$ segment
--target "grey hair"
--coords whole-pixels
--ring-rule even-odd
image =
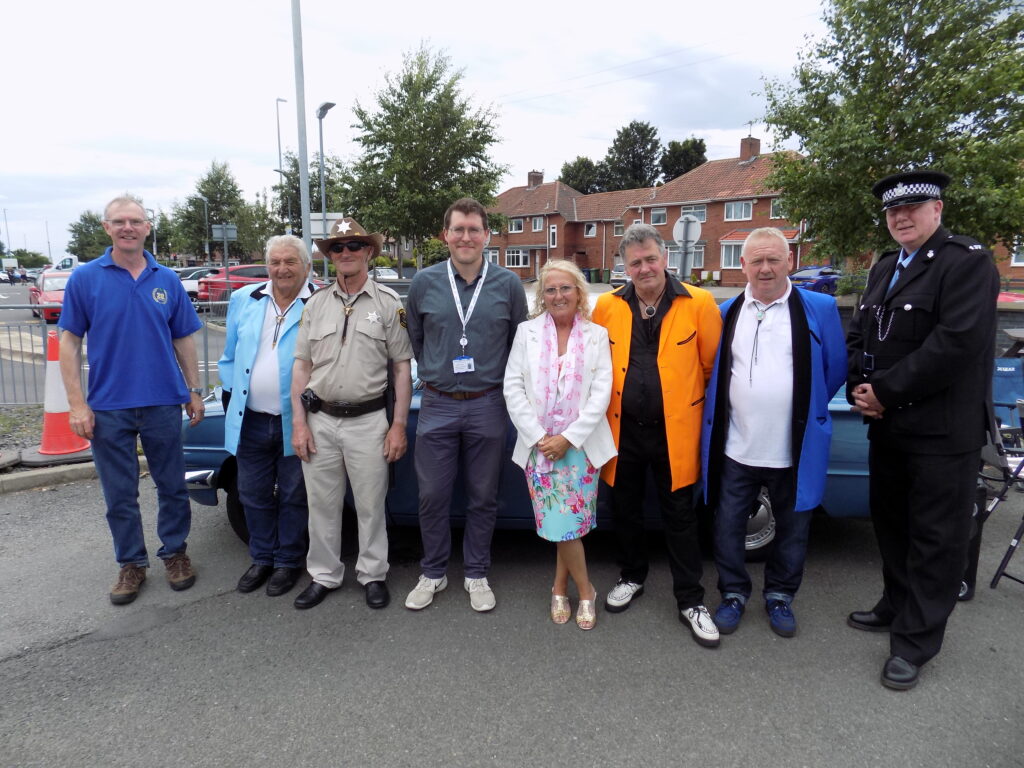
[[[272,250],[282,247],[289,247],[295,250],[298,254],[301,260],[308,269],[311,265],[311,256],[304,240],[293,235],[286,234],[273,236],[266,243],[264,256],[265,261],[269,261],[269,257]]]
[[[789,243],[781,230],[775,227],[761,227],[753,230],[749,233],[741,249],[741,258],[745,259],[752,242],[758,240],[775,239],[781,242],[788,255],[789,252]]]
[[[108,202],[104,209],[104,220],[109,220],[108,216],[110,209],[116,206],[127,205],[135,205],[142,213],[143,219],[149,221],[149,216],[141,201],[134,197],[126,194],[117,197]]]
[[[666,253],[666,249],[664,241],[658,232],[653,226],[643,223],[634,223],[626,229],[618,248],[618,252],[620,259],[624,260],[625,256],[626,248],[633,245],[641,245],[649,240],[653,240],[656,244],[663,257]]]

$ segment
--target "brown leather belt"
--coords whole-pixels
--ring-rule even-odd
[[[373,412],[377,411],[385,407],[385,399],[383,395],[373,400],[361,403],[331,402],[320,400],[320,412],[335,417],[345,417],[349,418],[367,414]]]
[[[499,384],[483,390],[474,392],[448,392],[440,390],[433,386],[425,383],[424,388],[440,395],[446,397],[456,400],[472,400],[483,396],[499,388]]]

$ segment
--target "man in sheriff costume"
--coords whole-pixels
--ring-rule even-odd
[[[881,683],[899,691],[915,686],[920,667],[939,653],[947,620],[955,605],[966,560],[976,475],[988,425],[997,296],[1000,282],[989,250],[970,237],[951,234],[941,226],[942,192],[951,178],[942,172],[922,170],[892,175],[874,184],[873,193],[881,199],[888,229],[901,248],[884,254],[871,271],[863,298],[851,322],[847,340],[849,357],[848,399],[868,422],[871,515],[883,563],[883,594],[872,610],[851,612],[847,623],[863,631],[890,632],[890,656],[883,666]]]

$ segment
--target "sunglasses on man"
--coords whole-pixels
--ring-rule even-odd
[[[335,243],[331,244],[328,250],[330,253],[339,254],[346,250],[353,252],[357,252],[369,247],[370,247],[369,243],[358,241],[347,241],[345,242]]]

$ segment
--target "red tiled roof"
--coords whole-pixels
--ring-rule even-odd
[[[747,229],[734,229],[719,238],[719,242],[733,241],[737,241],[741,242],[746,240],[753,228]],[[800,231],[796,228],[779,228],[786,239],[791,241],[796,239]]]
[[[769,194],[777,194],[778,190],[765,189],[764,181],[773,169],[773,159],[777,152],[764,155],[758,155],[746,161],[735,158],[709,161],[661,186],[655,188],[652,202],[668,204],[748,198]]]
[[[637,205],[639,200],[649,200],[653,190],[649,188],[637,188],[639,189],[622,190],[592,194],[579,197],[576,201],[576,221],[617,220],[621,218],[624,210],[632,206]]]
[[[498,195],[496,204],[487,209],[491,212],[497,212],[509,217],[520,217],[558,213],[569,221],[576,221],[574,201],[584,196],[579,192],[558,180],[542,184],[532,188],[525,186],[511,188]]]

